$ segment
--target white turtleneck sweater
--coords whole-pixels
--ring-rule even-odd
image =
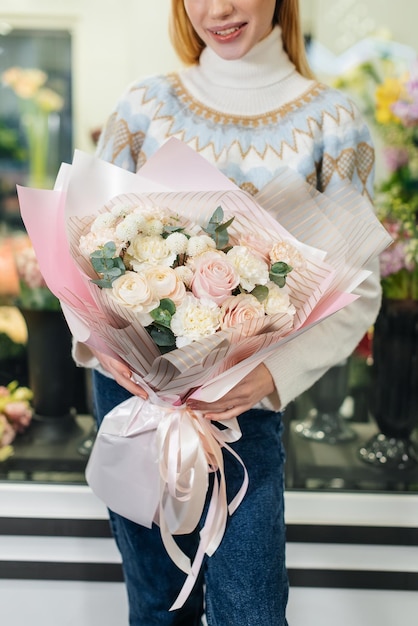
[[[219,58],[209,47],[203,51],[199,64],[173,74],[147,77],[134,83],[121,98],[103,130],[98,149],[98,156],[130,171],[137,171],[167,139],[174,136],[188,144],[242,188],[253,194],[259,191],[285,166],[295,170],[318,189],[323,190],[336,179],[350,178],[362,194],[371,196],[373,191],[374,153],[368,129],[352,102],[339,92],[300,75],[283,50],[280,30],[277,26],[269,36],[259,43],[242,59],[229,61]],[[327,369],[349,356],[375,319],[380,305],[380,285],[376,262],[372,268],[375,273],[356,290],[362,297],[350,306],[281,347],[265,361],[274,379],[282,407],[312,385]],[[95,367],[96,363],[82,345],[77,345],[74,352],[78,364]],[[263,400],[264,406],[279,408],[279,402],[276,396]]]

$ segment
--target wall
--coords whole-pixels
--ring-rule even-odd
[[[138,76],[170,70],[179,67],[179,63],[170,46],[167,31],[169,0],[88,0],[3,0],[0,4],[0,29],[3,22],[18,27],[67,29],[73,34],[73,81],[75,130],[74,143],[76,148],[88,151],[94,149],[90,140],[90,131],[103,123],[124,89]]]

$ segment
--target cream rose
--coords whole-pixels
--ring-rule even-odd
[[[168,298],[172,300],[177,307],[181,303],[185,296],[186,292],[185,286],[178,277],[177,273],[172,268],[163,266],[156,266],[146,270],[144,276],[152,293],[160,300],[164,298]]]
[[[234,266],[240,277],[240,285],[247,291],[252,291],[257,284],[263,285],[267,283],[269,279],[269,267],[263,260],[253,254],[244,246],[234,246],[226,255],[229,262]]]
[[[140,323],[147,327],[153,320],[148,313],[159,306],[159,299],[154,296],[145,278],[134,272],[128,271],[124,274],[112,282],[111,297],[119,304],[124,307],[132,310],[138,317]]]
[[[171,321],[171,329],[176,337],[176,343],[177,347],[183,347],[191,342],[213,334],[219,329],[220,308],[211,301],[200,300],[196,298],[191,294],[186,294],[185,298],[174,314]]]
[[[190,289],[197,298],[207,298],[215,302],[216,304],[221,305],[226,298],[230,296],[232,292],[238,285],[240,281],[240,276],[231,263],[227,260],[226,256],[215,253],[207,252],[196,259],[193,278],[190,285]]]
[[[234,327],[257,318],[264,317],[265,313],[263,305],[255,297],[250,294],[241,294],[236,296],[232,296],[225,300],[221,308],[221,318],[220,322],[222,330],[233,326]]]

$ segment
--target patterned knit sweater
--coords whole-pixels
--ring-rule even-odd
[[[374,153],[368,129],[353,103],[338,91],[299,75],[283,49],[280,30],[277,26],[271,34],[240,60],[226,62],[208,48],[203,51],[199,64],[176,73],[145,78],[131,85],[118,103],[103,130],[98,147],[98,156],[135,173],[168,138],[175,136],[188,144],[242,188],[253,194],[260,190],[285,166],[292,168],[321,191],[337,179],[350,178],[360,192],[371,197],[373,189]],[[265,407],[282,407],[309,387],[330,367],[348,356],[375,319],[380,303],[380,287],[375,264],[374,274],[356,290],[362,297],[347,308],[278,349],[265,363],[273,376],[280,399],[276,396],[263,400]],[[87,363],[79,350],[78,361]]]

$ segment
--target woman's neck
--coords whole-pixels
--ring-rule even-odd
[[[299,95],[300,80],[302,80],[305,88],[308,82],[297,74],[293,65],[283,48],[280,27],[275,27],[272,32],[240,60],[224,60],[208,47],[203,50],[199,64],[182,71],[180,77],[186,89],[198,100],[206,106],[226,113],[238,115],[258,115],[277,108],[293,97],[292,83],[296,79],[298,83],[295,96]],[[282,92],[286,83],[285,93]]]

